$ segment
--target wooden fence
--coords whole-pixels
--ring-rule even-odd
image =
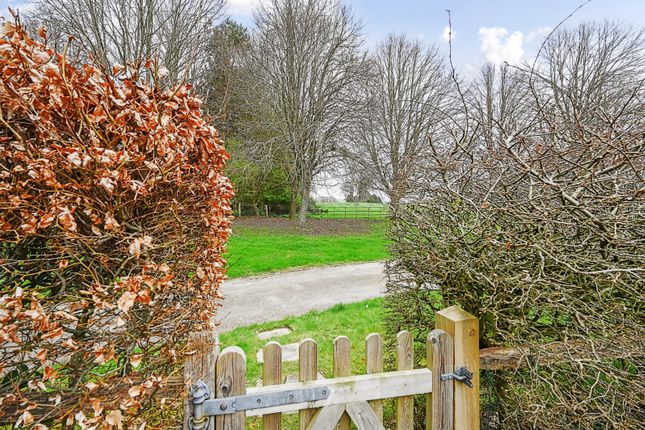
[[[327,208],[323,207],[319,210],[310,214],[310,218],[325,219],[363,219],[372,220],[387,219],[389,216],[389,210],[387,206],[383,205],[383,206],[366,207],[362,206],[353,206],[331,207]]]
[[[376,220],[387,219],[390,213],[387,205],[369,206],[351,205],[327,207],[322,206],[309,213],[309,218],[322,219],[359,219]],[[243,205],[239,203],[233,205],[233,209],[235,217],[263,217],[267,218],[274,217],[284,217],[288,216],[288,208],[282,206],[260,205]]]
[[[333,352],[333,379],[318,379],[318,345],[312,338],[301,341],[299,348],[299,383],[283,383],[282,366],[282,348],[277,342],[269,342],[264,348],[263,386],[247,388],[246,373],[246,356],[238,346],[227,347],[219,353],[213,333],[191,335],[190,342],[195,353],[188,357],[185,368],[185,381],[192,386],[190,398],[186,403],[185,429],[243,430],[247,416],[262,416],[263,428],[267,430],[281,429],[281,413],[298,412],[300,429],[317,430],[349,430],[352,421],[359,430],[383,429],[383,399],[396,398],[396,429],[413,429],[414,395],[426,395],[426,429],[479,429],[479,327],[477,318],[454,306],[436,313],[435,329],[427,337],[426,368],[414,370],[413,343],[410,332],[402,331],[397,336],[396,371],[383,373],[384,344],[380,334],[370,334],[365,341],[367,375],[351,376],[351,346],[348,338],[343,336],[335,338]]]
[[[570,350],[571,342],[554,341],[537,349],[529,345],[510,348],[494,347],[477,350],[478,325],[476,319],[458,308],[448,308],[437,313],[436,328],[445,331],[453,341],[453,368],[464,367],[473,373],[473,390],[469,392],[461,382],[454,386],[453,396],[462,406],[454,408],[454,428],[474,429],[478,428],[479,406],[475,401],[479,387],[479,369],[492,371],[515,370],[531,366],[547,366],[555,363],[574,362],[581,359],[590,360],[599,355],[609,358],[623,359],[637,356],[639,343],[627,351],[617,347],[611,340],[596,343],[589,352],[571,356]],[[164,384],[155,391],[153,397],[157,400],[176,398],[189,386],[201,379],[212,393],[216,390],[216,372],[218,364],[219,348],[216,334],[211,331],[190,334],[184,376],[168,376]],[[367,371],[369,375],[382,373],[382,341],[380,335],[374,334],[366,338],[367,360]],[[422,378],[436,377],[440,372],[431,372],[441,362],[442,352],[436,352],[431,336],[427,349],[428,369],[417,369],[412,372]],[[54,407],[51,403],[51,393],[44,392],[35,398],[30,413],[36,420],[50,416]],[[0,424],[10,424],[11,418],[25,407],[20,398],[6,399],[0,405]],[[312,369],[317,359],[313,359],[312,349],[318,350],[314,341],[305,341],[300,348],[306,352],[300,356],[301,366]],[[127,397],[131,383],[125,382],[107,391],[102,387],[93,393],[97,396]],[[449,397],[451,383],[447,381],[431,384],[430,399],[439,403],[440,392]],[[273,359],[272,373],[267,370],[264,385],[281,382],[281,363]],[[441,404],[430,407],[429,401],[428,429],[441,427],[432,427],[432,419],[451,415],[432,413],[436,408],[441,409]],[[194,415],[194,406],[186,401],[184,429],[189,427],[189,418]],[[301,381],[316,378],[311,370],[300,374]],[[398,337],[397,342],[405,344],[408,335],[403,332]],[[87,402],[81,406],[86,413],[92,413],[91,404]],[[211,419],[207,428],[212,429],[217,419]],[[267,348],[281,350],[274,342]],[[379,399],[370,400],[370,405],[379,404]],[[388,372],[395,379],[398,372]],[[268,351],[266,357],[278,353]],[[448,356],[445,368],[450,369]],[[238,347],[236,356],[243,355]],[[437,338],[437,345],[441,345],[441,338]],[[464,418],[464,413],[468,413],[471,418]],[[248,415],[258,415],[257,411]],[[398,363],[405,362],[402,357]],[[232,429],[241,427],[225,427]],[[398,356],[405,357],[405,353]],[[397,399],[398,404],[403,404]]]

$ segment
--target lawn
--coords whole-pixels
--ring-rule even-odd
[[[326,377],[333,377],[333,339],[340,335],[347,336],[351,340],[352,373],[357,374],[365,374],[365,337],[372,332],[385,333],[383,299],[379,298],[363,302],[337,305],[325,311],[314,311],[298,317],[291,317],[284,320],[242,327],[220,335],[221,346],[239,346],[246,353],[247,375],[247,386],[255,386],[262,376],[262,364],[257,362],[256,353],[269,341],[276,341],[283,345],[299,342],[310,337],[318,343],[318,362],[319,372]],[[284,336],[261,341],[256,335],[260,332],[282,327],[290,328],[292,332]],[[296,361],[283,363],[283,379],[290,375],[298,376],[298,365]],[[298,429],[297,414],[283,416],[284,429]],[[247,419],[247,428],[261,428],[260,419]]]
[[[387,209],[387,204],[383,203],[373,203],[359,202],[355,203],[347,202],[316,202],[317,205],[322,208],[328,209],[349,208],[372,208]]]
[[[305,232],[299,232],[288,220],[270,219],[264,221],[256,219],[252,222],[236,221],[227,249],[226,256],[229,266],[228,277],[233,278],[283,270],[291,268],[317,266],[357,262],[375,261],[387,258],[386,223],[348,220],[309,220]]]
[[[387,204],[379,203],[359,203],[337,202],[322,202],[316,204],[322,211],[311,215],[312,218],[343,219],[387,219],[389,212]]]
[[[365,374],[364,341],[366,336],[372,332],[384,333],[384,316],[383,299],[378,298],[362,302],[349,304],[339,304],[329,309],[322,311],[313,311],[297,317],[289,317],[283,320],[251,325],[238,328],[220,335],[220,340],[222,347],[231,346],[238,346],[243,349],[247,357],[247,385],[255,385],[262,375],[262,365],[256,361],[256,353],[269,341],[276,341],[282,344],[295,343],[307,338],[313,338],[318,343],[319,353],[319,372],[326,377],[332,377],[332,365],[333,343],[334,338],[341,335],[347,336],[352,344],[353,374]],[[288,327],[293,332],[284,336],[267,340],[261,340],[257,337],[257,333],[282,327]],[[285,362],[283,369],[283,376],[298,374],[297,362]]]

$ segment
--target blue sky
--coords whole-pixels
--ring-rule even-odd
[[[363,23],[369,46],[373,47],[390,32],[404,33],[428,43],[435,43],[443,49],[447,48],[445,29],[447,25],[446,8],[451,10],[454,36],[453,43],[453,54],[455,62],[462,73],[471,74],[486,61],[498,62],[507,61],[511,63],[533,58],[543,36],[585,0],[373,0],[341,0],[351,6],[355,14]],[[567,23],[568,27],[580,22],[596,20],[613,20],[645,28],[645,0],[591,0]],[[270,0],[228,0],[228,14],[248,26],[252,26],[252,11],[258,4]],[[0,0],[0,10],[4,15],[8,6],[28,4],[28,0]]]
[[[369,45],[374,46],[390,32],[405,33],[412,37],[447,48],[445,29],[448,23],[446,9],[451,9],[453,34],[453,56],[456,64],[464,73],[469,74],[480,67],[485,61],[500,62],[504,61],[517,62],[534,57],[545,34],[585,1],[583,0],[364,0],[342,0],[351,6],[356,16],[363,22]],[[589,21],[613,20],[645,28],[645,0],[592,0],[567,21],[568,26]],[[269,0],[229,0],[229,13],[234,18],[252,27],[252,10],[257,4]]]

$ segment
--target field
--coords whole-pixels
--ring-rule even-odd
[[[388,205],[381,203],[358,203],[336,202],[323,202],[316,205],[322,210],[318,213],[311,214],[311,218],[334,219],[386,219],[389,213]]]
[[[357,262],[375,261],[387,258],[387,242],[385,237],[386,223],[377,221],[355,220],[335,220],[331,219],[309,220],[304,230],[300,230],[293,221],[277,218],[240,218],[234,222],[233,233],[228,244],[226,255],[229,266],[228,277],[233,278],[283,270],[291,268],[316,266]]]

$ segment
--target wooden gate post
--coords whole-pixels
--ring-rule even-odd
[[[461,382],[454,382],[454,430],[479,430],[480,426],[479,389],[480,384],[479,371],[479,323],[476,317],[457,306],[453,306],[437,312],[435,316],[435,328],[445,331],[453,338],[454,348],[454,367],[453,372],[460,367],[464,367],[473,374],[472,383],[472,388]]]
[[[211,393],[215,393],[215,373],[216,363],[219,352],[219,345],[217,333],[214,331],[207,331],[203,332],[194,332],[189,334],[184,370],[184,383],[189,388],[196,382],[200,380],[206,383],[211,391]],[[185,401],[184,426],[184,430],[188,430],[189,426],[188,422],[192,414],[192,404],[187,398]],[[214,430],[212,419],[208,430]]]

